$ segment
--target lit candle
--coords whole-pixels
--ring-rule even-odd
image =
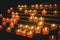
[[[23,30],[17,29],[16,28],[16,33],[17,35],[21,35],[22,31]]]
[[[24,26],[24,30],[28,31],[28,27],[30,26],[26,25]]]
[[[17,22],[20,18],[20,16],[16,15],[16,20]]]
[[[12,12],[13,8],[13,7],[11,7],[10,9]]]
[[[58,11],[56,10],[52,12],[55,14],[53,15],[57,16],[58,15]]]
[[[22,6],[21,4],[21,8],[24,8],[23,4]]]
[[[21,7],[20,6],[19,11],[23,11],[23,8]]]
[[[39,9],[43,9],[43,5],[41,3],[39,7],[41,8]]]
[[[33,13],[31,13],[30,16],[33,17],[36,15]]]
[[[7,13],[10,13],[12,11],[9,9],[8,8]]]
[[[44,22],[44,17],[40,17],[39,20],[39,21]]]
[[[32,22],[33,21],[33,17],[29,17],[29,21]]]
[[[58,8],[57,4],[54,4],[54,9],[57,9]]]
[[[51,24],[51,30],[53,30],[57,29],[57,24]]]
[[[38,22],[38,26],[40,26],[42,28],[44,26],[44,22]]]
[[[2,20],[2,22],[6,22],[6,18],[3,17]]]
[[[11,15],[13,19],[14,17],[15,19],[15,13],[13,11]]]
[[[34,32],[34,26],[32,26],[31,25],[30,30]]]
[[[0,30],[4,29],[3,28],[0,24]]]
[[[37,13],[37,10],[33,10],[33,12],[36,16]]]
[[[27,37],[32,38],[33,37],[33,33],[34,32],[30,31],[28,32],[27,33]]]
[[[47,13],[47,11],[46,10],[42,10],[42,15],[46,15]]]
[[[26,30],[22,31],[22,36],[26,36],[26,31],[24,31]]]
[[[3,17],[1,13],[0,16],[1,19]]]
[[[25,9],[27,9],[27,5],[25,3],[24,8]]]
[[[46,27],[42,29],[43,35],[47,35],[49,32],[49,28]]]
[[[41,28],[39,26],[35,28],[35,33],[41,33]]]
[[[52,4],[50,4],[49,7],[49,9],[52,9]]]
[[[29,13],[28,10],[24,10],[24,13],[27,14]]]
[[[36,7],[33,5],[31,5],[31,8],[34,9]]]
[[[4,26],[6,26],[6,22],[2,22],[2,26],[6,27]]]
[[[38,22],[38,18],[36,17],[34,17],[34,22],[38,23],[36,22]]]
[[[6,18],[6,22],[10,22],[10,19],[8,18]]]
[[[38,4],[36,4],[35,7],[37,10],[39,8]]]
[[[60,37],[60,31],[58,31],[58,37]]]
[[[12,17],[10,20],[11,23],[14,23],[14,19]]]
[[[14,28],[14,23],[10,23],[10,28]]]
[[[19,24],[18,27],[18,29],[23,30],[23,24]]]
[[[20,5],[18,5],[18,8],[20,8]]]
[[[5,29],[7,30],[5,31],[10,33],[12,31],[10,27],[8,27]]]
[[[47,9],[48,7],[47,3],[44,8]]]
[[[32,13],[32,10],[27,11],[30,13]]]
[[[52,35],[50,38],[49,36],[49,40],[56,40],[56,38]]]

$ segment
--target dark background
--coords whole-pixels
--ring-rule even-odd
[[[31,4],[40,4],[40,3],[44,3],[44,4],[49,3],[49,4],[54,4],[55,2],[56,4],[60,4],[60,1],[59,0],[0,0],[0,13],[2,13],[5,14],[8,8],[10,8],[11,6],[14,7],[17,6],[18,4],[27,4],[27,5],[31,5]],[[21,36],[18,36],[10,33],[8,33],[4,31],[0,31],[0,40],[45,40],[46,38],[45,37],[42,37],[43,35],[40,35],[40,36],[30,39],[26,37],[21,37]],[[41,39],[38,39],[41,38]],[[48,40],[48,37],[47,40]],[[40,37],[41,36],[41,37]],[[47,36],[46,36],[47,37]],[[44,39],[45,38],[45,39]]]

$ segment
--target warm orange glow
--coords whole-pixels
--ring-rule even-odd
[[[40,27],[36,27],[35,30],[36,33],[41,33],[41,28]]]
[[[51,3],[49,6],[49,9],[52,9],[53,8]]]
[[[47,13],[47,11],[46,10],[42,10],[42,15],[46,15]]]
[[[11,7],[10,9],[12,12],[13,8],[13,7]]]
[[[30,22],[33,21],[33,17],[29,17],[29,20]]]
[[[38,17],[34,17],[34,22],[38,22]]]
[[[46,27],[42,29],[43,35],[47,35],[49,32],[49,28]]]
[[[20,29],[16,29],[16,33],[17,35],[21,35],[22,31]]]
[[[39,5],[40,9],[43,9],[43,5],[41,4]]]
[[[44,22],[44,17],[40,17],[39,20],[39,21]]]
[[[33,37],[33,33],[34,32],[30,31],[28,32],[27,33],[27,37],[32,38]]]
[[[27,14],[28,14],[28,10],[24,10],[24,13]]]
[[[14,23],[10,23],[10,28],[14,28]]]
[[[57,25],[55,24],[51,24],[51,30],[53,30],[57,29]]]
[[[2,22],[2,26],[6,26],[6,22]]]
[[[39,7],[38,3],[37,5],[36,3],[35,8],[38,9]]]
[[[7,29],[6,27],[6,32],[10,32],[9,33],[11,32],[11,28],[9,26]]]
[[[22,31],[22,36],[26,36],[26,31],[24,31],[26,30]]]
[[[3,17],[1,13],[0,16],[1,19]]]
[[[0,24],[0,30],[4,29],[3,28]]]
[[[34,9],[34,5],[30,5],[32,6],[30,7]]]

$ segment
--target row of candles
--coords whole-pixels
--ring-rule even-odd
[[[15,30],[15,32],[17,35],[26,36],[30,38],[32,38],[34,34],[38,34],[42,33],[44,35],[48,35],[50,31],[50,29],[51,27],[51,30],[56,30],[57,28],[57,24],[51,24],[50,23],[50,28],[49,27],[44,27],[44,17],[39,17],[41,18],[35,17],[35,16],[37,12],[37,10],[32,10],[34,11],[31,10],[27,11],[29,10],[25,10],[24,13],[26,13],[26,14],[30,12],[30,16],[29,21],[34,20],[34,22],[37,22],[37,27],[33,26],[26,25],[20,24],[18,24],[16,29]],[[5,24],[9,22],[9,24],[10,22],[9,27],[6,27],[6,31],[9,32],[13,31],[11,30],[15,28],[15,23],[16,25],[17,23],[20,19],[20,17],[18,13],[19,12],[12,12],[11,14],[11,18],[5,18],[1,15],[3,14],[0,14],[0,18],[2,19],[2,25],[0,25],[0,29],[1,31],[4,27],[5,26],[7,25]],[[47,11],[45,10],[43,10],[42,13],[44,15],[46,15]],[[13,10],[15,9],[11,8],[8,10],[8,14],[9,13]],[[49,38],[53,38],[49,40],[56,40],[54,36],[53,36]],[[22,7],[23,9],[24,6],[22,5],[23,6],[18,6],[20,9],[20,12]],[[58,35],[60,35],[60,32],[58,32]],[[27,5],[26,6],[25,4],[25,8],[27,8]],[[56,11],[55,11],[56,13],[58,12]],[[34,13],[31,13],[32,12]]]
[[[33,14],[31,13],[37,14],[38,12],[38,11],[34,9],[35,10],[30,9],[30,10],[25,9],[24,12],[23,9],[21,8],[18,10],[23,11],[25,15],[26,14],[30,14],[28,13]],[[47,10],[43,9],[44,10],[40,11],[42,14],[43,15],[45,15],[49,12]],[[52,15],[58,15],[59,12],[56,10],[55,9],[52,13],[54,14]],[[11,13],[14,9],[11,7],[11,8],[7,10],[7,13]]]
[[[38,26],[37,27],[33,26],[26,25],[20,24],[18,24],[17,28],[14,30],[17,35],[26,36],[30,38],[31,38],[35,35],[33,34],[38,34],[42,33],[44,35],[48,35],[50,31],[49,27],[44,27],[42,28]],[[12,28],[14,25],[15,24],[11,25],[10,23],[11,27],[6,27],[6,32],[7,32],[11,33],[12,29]],[[3,28],[0,24],[0,30],[4,29]],[[60,31],[58,31],[58,35],[60,38]],[[54,26],[54,24],[50,25],[53,26]],[[53,27],[52,26],[52,28],[53,28]],[[52,38],[53,38],[53,37],[52,36]]]
[[[34,12],[35,15],[39,13],[38,12],[37,10],[24,10],[24,14],[33,14]],[[41,15],[47,15],[48,11],[44,9],[45,10],[39,11],[43,14]],[[58,11],[56,10],[51,12],[54,14],[52,15],[56,15],[54,16],[58,15]]]
[[[53,8],[56,9],[58,8],[58,5],[57,4],[51,5],[53,4],[42,4],[38,5],[40,4],[34,4],[36,5],[31,5],[31,8],[38,9],[48,9],[46,8],[51,9]],[[18,5],[19,10],[21,8],[25,9],[29,7],[26,5]]]
[[[45,5],[41,4],[40,5],[36,4],[37,5],[31,5],[31,8],[40,9],[53,9],[51,8],[57,9],[58,7],[58,5],[56,4],[52,5],[52,4],[47,5],[46,3]]]

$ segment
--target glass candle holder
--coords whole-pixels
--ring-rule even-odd
[[[35,33],[41,33],[41,28],[39,26],[35,28]]]
[[[41,9],[43,9],[44,8],[42,4],[40,4],[39,7]]]
[[[58,11],[56,9],[54,12],[53,10],[53,15],[57,16],[58,15]]]
[[[34,17],[30,16],[32,17],[29,17],[29,22],[32,22]]]
[[[38,17],[34,17],[33,21],[34,19],[34,23],[35,21],[37,24],[38,20]]]
[[[39,7],[39,5],[37,3],[35,6],[35,9],[38,9]]]
[[[6,32],[7,32],[11,33],[12,29],[9,27],[6,28]]]
[[[24,8],[25,9],[29,8],[28,7],[25,3]]]
[[[12,12],[13,8],[13,7],[11,7],[10,9]]]
[[[47,27],[43,27],[45,28],[42,28],[43,35],[48,35],[49,33],[49,28]]]
[[[4,29],[3,28],[2,24],[1,26],[0,24],[0,30]]]
[[[24,30],[28,31],[28,27],[30,26],[26,25],[24,26]]]
[[[1,13],[0,16],[1,19],[3,17]]]
[[[42,28],[44,26],[44,22],[40,21],[42,22],[38,22],[38,26]]]
[[[31,8],[34,9],[35,7],[35,5],[31,5]]]
[[[33,37],[33,33],[34,32],[31,31],[27,32],[27,36],[28,38],[32,38]]]
[[[15,30],[17,35],[22,35],[22,30],[18,29]]]
[[[46,15],[47,13],[47,11],[46,10],[42,10],[42,15]]]
[[[57,9],[58,7],[58,5],[56,4],[54,4],[54,9]]]
[[[29,30],[34,32],[34,26],[31,26]]]
[[[25,33],[27,33],[24,29],[22,32],[22,36],[26,36],[27,34]]]
[[[57,29],[57,24],[51,24],[51,30],[53,30]]]
[[[33,10],[33,12],[36,16],[37,13],[37,10]]]
[[[27,14],[29,13],[28,10],[24,10],[24,13]]]
[[[14,23],[10,23],[10,28],[14,28]]]
[[[40,17],[39,20],[40,22],[44,22],[44,17]]]
[[[56,38],[52,35],[53,36],[49,36],[49,40],[56,40]]]
[[[52,9],[53,7],[51,3],[49,6],[49,9]]]

